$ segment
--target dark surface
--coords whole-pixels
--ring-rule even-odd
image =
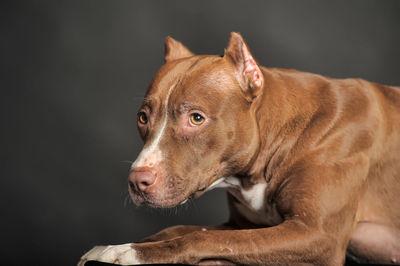
[[[163,62],[163,40],[168,34],[180,40],[196,53],[222,54],[228,40],[230,31],[239,31],[245,37],[257,60],[266,66],[294,68],[335,77],[359,77],[386,84],[400,84],[399,64],[400,60],[400,1],[230,1],[80,1],[0,1],[1,50],[0,95],[1,134],[0,187],[1,265],[74,265],[82,254],[97,244],[118,244],[136,241],[167,226],[178,224],[215,224],[224,222],[228,216],[224,192],[214,190],[188,206],[175,210],[157,211],[134,207],[127,200],[126,181],[129,164],[126,160],[134,160],[142,145],[136,129],[135,115],[148,84],[155,72]]]
[[[86,263],[85,266],[99,266],[116,265],[114,264],[104,263],[98,262],[90,261]],[[346,260],[345,266],[357,266],[364,265],[373,266],[378,264],[363,264],[357,263],[351,260]],[[178,265],[176,264],[152,264],[155,265]],[[184,264],[177,264],[180,265],[186,265]],[[147,265],[149,265],[148,263]]]

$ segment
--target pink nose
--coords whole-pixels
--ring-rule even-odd
[[[133,191],[138,190],[144,192],[152,185],[155,183],[156,177],[152,172],[148,171],[131,171],[131,172],[128,179],[129,185]]]

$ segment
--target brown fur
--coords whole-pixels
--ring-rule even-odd
[[[166,137],[159,143],[165,158],[159,166],[166,174],[159,174],[160,185],[149,188],[143,201],[159,207],[174,206],[191,195],[199,195],[214,181],[223,176],[239,176],[243,189],[249,189],[256,184],[267,182],[265,201],[270,206],[274,206],[284,221],[279,224],[254,224],[237,207],[241,199],[231,194],[229,200],[231,215],[228,224],[203,230],[199,227],[173,227],[131,246],[138,252],[139,260],[148,263],[184,263],[197,264],[220,260],[237,264],[282,265],[308,264],[321,265],[341,265],[345,259],[346,249],[354,256],[366,262],[385,263],[398,263],[400,258],[400,202],[398,194],[400,186],[400,88],[381,85],[358,79],[334,79],[293,70],[266,68],[252,64],[253,60],[246,44],[239,34],[233,33],[224,57],[210,56],[194,56],[186,47],[170,38],[166,41],[166,63],[159,71],[152,82],[141,110],[148,110],[150,123],[139,128],[147,146],[153,141],[163,113],[163,101],[171,84],[177,81],[177,86],[170,96],[168,109],[170,120],[166,129]],[[181,118],[192,106],[197,106],[208,115],[208,124],[197,131],[188,132],[182,129]]]

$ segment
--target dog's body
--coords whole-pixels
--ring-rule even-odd
[[[226,187],[229,193],[230,220],[226,225],[205,227],[181,226],[169,228],[139,243],[95,248],[86,254],[81,261],[96,260],[125,264],[146,263],[222,263],[271,265],[280,264],[289,265],[302,264],[343,265],[346,253],[362,261],[381,263],[400,263],[400,88],[380,85],[357,79],[338,80],[292,70],[262,68],[256,63],[241,36],[233,32],[224,56],[195,56],[186,47],[170,38],[166,39],[166,63],[157,74],[151,84],[138,116],[139,129],[145,142],[143,150],[133,165],[129,179],[131,196],[136,204],[146,203],[158,207],[169,207],[177,205],[214,187]]]

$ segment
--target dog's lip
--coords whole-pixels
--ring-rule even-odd
[[[202,187],[193,193],[191,194],[185,199],[179,203],[179,205],[183,205],[187,203],[190,200],[194,198],[198,198],[203,194],[206,192],[207,188],[205,185],[204,187]]]
[[[179,205],[183,205],[188,201],[190,197],[186,199],[180,203],[179,204]]]
[[[199,197],[206,192],[212,190],[212,189],[217,187],[222,183],[223,183],[225,179],[224,177],[216,180],[214,182],[207,186],[208,185],[201,186],[198,190],[193,193],[186,199],[180,203],[181,205],[186,203],[189,199],[193,198],[197,198]],[[220,186],[223,187],[225,186]]]
[[[224,177],[223,177],[216,180],[209,185],[204,185],[191,194],[185,199],[178,203],[178,205],[183,205],[187,203],[190,199],[197,198],[199,197],[206,192],[211,190],[217,187],[225,187],[224,183],[225,179]],[[135,200],[135,204],[140,205],[144,204],[144,203],[150,206],[160,207],[156,203],[152,202],[151,198],[146,197],[143,193],[140,193],[140,191],[134,191],[130,191],[132,197],[132,194],[136,195]]]

